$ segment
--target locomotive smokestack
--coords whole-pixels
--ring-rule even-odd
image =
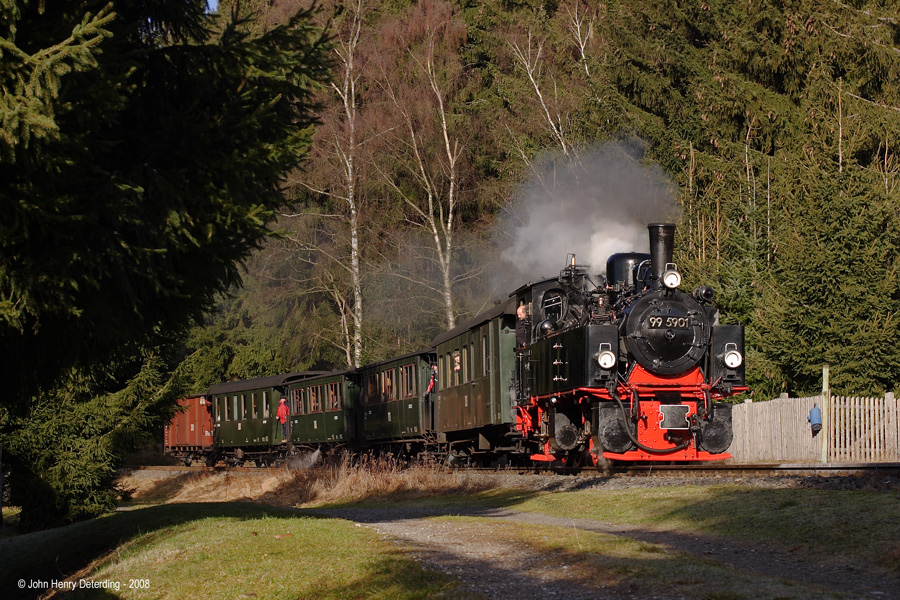
[[[651,271],[652,269],[651,281],[656,282],[660,281],[668,263],[673,263],[675,224],[669,223],[654,223],[648,225],[650,243],[651,263]]]

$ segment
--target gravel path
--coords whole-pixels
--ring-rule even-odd
[[[568,576],[566,569],[544,554],[498,535],[496,527],[482,527],[479,523],[431,520],[427,517],[458,515],[562,527],[613,535],[661,545],[669,549],[717,561],[742,573],[777,578],[798,583],[818,585],[849,598],[870,598],[900,599],[900,581],[847,569],[829,571],[797,554],[780,552],[754,545],[733,543],[710,537],[671,531],[659,531],[586,519],[571,519],[501,508],[479,509],[455,509],[387,508],[315,509],[314,513],[353,521],[370,527],[412,551],[414,557],[429,567],[456,577],[462,581],[461,591],[478,593],[490,599],[529,598],[550,598],[612,600],[639,598],[643,600],[684,598],[681,594],[670,595],[665,589],[653,597],[619,584],[615,590],[597,587],[596,582]]]

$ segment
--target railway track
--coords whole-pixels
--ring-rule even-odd
[[[614,466],[606,473],[599,473],[593,468],[558,468],[541,466],[533,467],[517,467],[513,466],[502,468],[461,467],[453,470],[484,474],[496,473],[529,475],[536,474],[549,474],[595,476],[669,477],[688,476],[732,477],[821,476],[880,476],[891,477],[900,476],[900,463],[885,463],[781,464],[694,464],[688,465],[666,464],[646,464]],[[263,475],[279,467],[272,468],[245,466],[238,467],[230,466],[127,466],[122,468],[129,471],[165,471],[189,473],[241,472]]]

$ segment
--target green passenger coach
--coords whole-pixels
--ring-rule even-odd
[[[358,414],[359,388],[355,380],[351,377],[352,371],[341,371],[308,378],[288,385],[287,397],[290,410],[290,440],[296,446],[317,447],[321,444],[346,444],[359,440],[359,425],[356,415]]]
[[[510,387],[515,365],[515,308],[513,300],[508,300],[435,339],[439,381],[435,411],[436,417],[435,428],[442,439],[450,443],[452,450],[451,457],[464,455],[469,457],[479,454],[495,452],[511,444],[510,423],[516,422],[510,398]]]
[[[390,360],[368,365],[359,369],[358,376],[361,388],[360,400],[363,418],[363,435],[366,441],[384,444],[395,442],[400,444],[425,443],[432,440],[426,439],[426,432],[430,430],[433,417],[430,397],[426,394],[434,355],[432,351],[421,351]]]
[[[281,443],[280,426],[276,417],[279,400],[285,393],[289,384],[308,378],[314,374],[305,372],[297,372],[261,378],[217,384],[209,389],[208,394],[213,404],[214,418],[214,448],[234,448],[232,463],[246,460],[257,460],[265,463],[271,455],[272,445]],[[214,455],[207,461],[213,464],[221,457]]]

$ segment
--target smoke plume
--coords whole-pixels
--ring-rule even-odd
[[[533,177],[520,191],[501,227],[502,260],[504,264],[504,280],[519,284],[557,275],[564,266],[567,254],[575,253],[579,264],[591,265],[590,273],[605,274],[607,257],[618,252],[648,252],[647,223],[670,221],[678,215],[673,186],[660,167],[642,164],[632,156],[640,152],[639,146],[616,143],[606,145],[592,152],[584,152],[575,160],[547,157],[535,168]]]

